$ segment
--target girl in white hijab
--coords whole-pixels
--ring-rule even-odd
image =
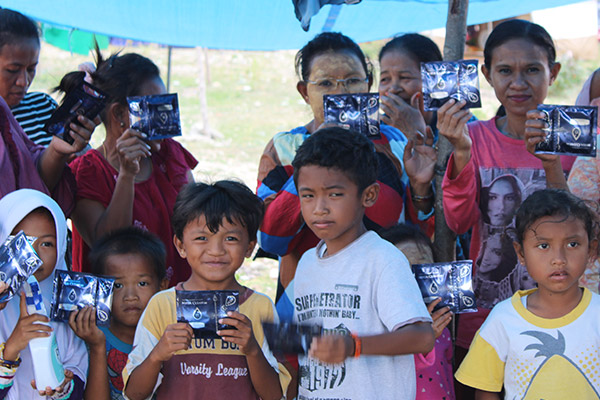
[[[33,275],[38,279],[45,307],[49,311],[53,290],[54,269],[66,270],[65,255],[67,239],[67,230],[65,216],[55,201],[45,194],[31,189],[21,189],[8,194],[0,200],[0,243],[4,242],[8,236],[22,230],[26,235],[39,236],[33,245],[44,263]],[[21,364],[17,368],[12,381],[5,375],[0,377],[0,398],[24,400],[29,399],[41,400],[40,393],[31,386],[34,376],[31,353],[24,338],[43,337],[48,329],[41,325],[35,334],[26,328],[34,321],[42,321],[40,314],[21,318],[20,296],[15,296],[0,313],[0,343],[10,342],[11,349],[5,348],[2,356],[10,360],[8,352],[20,351]],[[88,368],[88,356],[84,342],[78,338],[66,323],[52,322],[50,324],[56,336],[60,358],[65,370],[65,385],[58,391],[48,390],[43,394],[55,399],[81,399]],[[17,349],[25,344],[24,348]]]

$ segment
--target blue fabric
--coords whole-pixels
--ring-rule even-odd
[[[56,25],[118,37],[179,46],[196,46],[225,49],[258,50],[298,49],[318,33],[327,30],[339,31],[360,42],[387,38],[403,32],[415,32],[444,27],[447,22],[448,0],[364,0],[358,4],[338,6],[326,5],[312,18],[308,32],[304,32],[295,15],[293,0],[221,0],[217,1],[181,0],[175,2],[167,0],[104,0],[100,3],[96,1],[62,0],[58,3],[54,0],[0,0],[0,6],[17,10],[35,19]],[[577,0],[470,0],[467,24],[476,24],[525,14],[533,10],[555,7],[581,1]],[[330,14],[332,6],[341,8]]]

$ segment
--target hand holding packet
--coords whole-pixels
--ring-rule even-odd
[[[100,112],[104,109],[107,103],[107,96],[99,89],[84,81],[82,81],[76,88],[67,94],[63,100],[61,105],[54,113],[45,125],[45,130],[49,133],[60,138],[71,145],[75,141],[70,134],[70,123],[81,125],[77,119],[78,115],[83,115],[91,120],[97,117]]]
[[[458,101],[465,100],[466,104],[463,108],[476,108],[481,107],[481,101],[478,76],[478,60],[462,60],[460,61],[445,61],[421,63],[421,69],[422,87],[424,106],[425,111],[437,110],[451,98]]]
[[[452,313],[456,314],[473,312],[477,311],[475,297],[472,285],[472,260],[423,264],[416,264],[411,267],[426,304],[430,303],[440,296],[443,300],[436,306],[436,310],[443,307],[449,307]]]
[[[350,94],[323,95],[324,109],[324,123],[332,123],[343,126],[347,129],[355,131],[368,137],[380,138],[379,115],[379,94],[375,93],[354,93]]]
[[[269,346],[270,350],[276,354],[307,354],[313,338],[321,336],[323,332],[322,327],[318,325],[299,325],[291,323],[275,323],[263,322],[262,324],[265,337]]]
[[[0,295],[0,302],[6,302],[13,298],[18,292],[22,285],[43,263],[31,245],[37,238],[26,236],[21,230],[17,235],[9,236],[5,242],[0,248],[0,280],[7,283],[9,288]]]
[[[54,321],[68,322],[71,312],[90,306],[96,307],[96,324],[101,326],[110,324],[113,288],[115,280],[112,278],[96,276],[91,274],[60,270],[56,270],[54,278],[54,290],[51,308],[50,318]]]
[[[132,128],[144,133],[148,136],[148,140],[158,140],[177,136],[181,136],[180,120],[177,94],[163,94],[156,95],[129,97],[127,99],[129,108],[130,124]]]
[[[227,318],[227,311],[239,311],[239,292],[226,290],[224,291],[194,291],[176,290],[176,298],[177,322],[188,322],[193,329],[195,338],[220,338],[216,332],[225,329],[235,329],[233,326],[218,323],[219,319]]]
[[[38,390],[43,390],[47,387],[54,389],[59,388],[65,377],[64,372],[64,368],[62,364],[54,329],[49,336],[30,340],[28,346],[31,353],[36,386]],[[35,277],[30,276],[22,287],[25,294],[28,315],[36,313],[48,317],[48,313],[44,304],[39,284]],[[45,325],[49,325],[49,323],[36,322]]]
[[[597,143],[596,139],[598,112],[598,108],[594,106],[580,106],[548,105],[542,104],[537,107],[538,110],[543,112],[545,116],[544,120],[549,126],[546,130],[547,135],[544,141],[537,144],[535,149],[535,153],[544,154],[553,154],[592,157],[596,156],[596,147]]]

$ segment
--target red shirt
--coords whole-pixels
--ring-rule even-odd
[[[149,231],[157,235],[164,242],[167,252],[166,267],[171,287],[178,282],[186,280],[190,275],[190,268],[186,260],[180,257],[173,243],[173,232],[170,221],[176,197],[181,187],[188,182],[187,173],[197,165],[196,159],[177,142],[171,139],[162,140],[160,152],[152,155],[152,173],[149,179],[135,184],[135,192],[132,225]],[[77,185],[77,199],[87,199],[99,202],[106,208],[110,202],[115,188],[118,173],[98,151],[92,149],[72,162],[71,167],[75,174]],[[88,258],[89,248],[74,227],[73,232],[73,270],[89,272],[91,268]]]

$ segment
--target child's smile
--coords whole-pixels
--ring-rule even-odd
[[[224,218],[217,232],[211,232],[206,223],[206,218],[202,214],[200,217],[188,223],[183,232],[183,240],[173,239],[181,257],[186,258],[192,269],[192,276],[185,284],[185,290],[217,290],[238,289],[239,285],[235,279],[235,272],[241,267],[245,258],[250,256],[255,246],[256,241],[250,241],[246,228],[237,222],[231,223]]]

